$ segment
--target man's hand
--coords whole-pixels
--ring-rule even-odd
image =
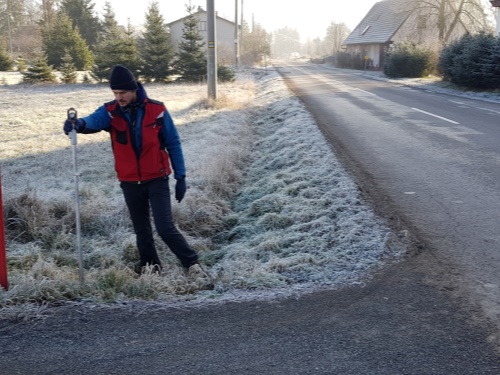
[[[67,135],[73,130],[73,123],[74,121],[74,129],[75,129],[77,133],[82,133],[85,128],[85,121],[82,119],[78,119],[73,121],[69,119],[64,122],[63,132]]]
[[[184,176],[183,178],[177,179],[177,181],[175,187],[175,199],[180,203],[184,197],[185,194],[187,189],[185,178]]]

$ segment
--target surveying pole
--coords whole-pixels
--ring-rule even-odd
[[[79,276],[80,284],[83,284],[84,280],[83,267],[83,259],[81,243],[81,233],[80,210],[79,182],[79,175],[77,163],[77,133],[75,127],[76,120],[78,119],[76,108],[70,107],[67,112],[67,118],[73,123],[73,128],[69,135],[71,141],[73,161],[74,173],[75,195],[75,207],[76,229],[76,245],[78,254],[79,272]]]

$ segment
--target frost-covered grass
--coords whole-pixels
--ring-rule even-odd
[[[5,313],[13,306],[24,311],[27,304],[41,305],[48,302],[81,301],[102,302],[140,300],[173,301],[180,298],[222,300],[236,296],[282,293],[326,287],[336,287],[361,281],[375,269],[405,251],[401,246],[392,246],[392,233],[363,200],[356,186],[318,130],[312,117],[289,91],[277,73],[270,71],[240,72],[237,82],[218,85],[218,101],[206,104],[206,85],[145,85],[150,97],[164,101],[172,114],[182,139],[188,173],[188,193],[181,204],[173,203],[176,222],[213,277],[213,282],[185,277],[175,258],[157,237],[157,245],[165,267],[162,275],[149,274],[136,278],[131,268],[137,257],[135,239],[114,171],[109,139],[107,133],[78,136],[82,234],[85,282],[79,284],[75,232],[73,169],[70,143],[61,130],[67,108],[73,106],[84,116],[111,98],[109,88],[100,85],[0,86],[0,160],[2,172],[10,289],[0,292],[0,305]]]

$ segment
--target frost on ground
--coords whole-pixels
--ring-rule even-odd
[[[363,200],[355,184],[319,131],[312,117],[291,93],[275,71],[242,72],[235,83],[219,85],[218,102],[205,105],[206,87],[202,85],[145,85],[150,97],[164,101],[172,114],[182,139],[188,173],[188,192],[182,204],[173,203],[175,219],[213,278],[210,282],[186,277],[174,257],[157,238],[157,244],[165,267],[163,276],[152,274],[136,278],[130,267],[137,258],[134,236],[120,190],[114,174],[111,150],[106,134],[79,135],[78,148],[85,283],[79,284],[75,236],[73,169],[69,141],[60,130],[68,107],[75,106],[83,116],[111,98],[109,88],[100,85],[0,86],[0,130],[5,219],[6,223],[10,290],[0,292],[0,306],[4,308],[30,303],[39,304],[64,300],[100,302],[142,300],[171,301],[182,299],[213,300],[292,293],[326,287],[331,288],[359,282],[389,259],[397,258],[404,250],[403,245],[391,246],[393,237],[390,231]],[[29,103],[29,116],[24,116]]]
[[[227,243],[219,250],[225,255],[214,267],[221,286],[228,288],[265,288],[313,285],[340,285],[355,282],[379,265],[389,256],[395,256],[387,247],[390,232],[363,201],[353,181],[342,167],[317,127],[312,117],[298,100],[290,94],[279,77],[272,73],[260,82],[260,88],[252,114],[252,120],[255,140],[251,148],[251,163],[246,167],[243,185],[233,201],[231,215],[236,223],[227,233]]]

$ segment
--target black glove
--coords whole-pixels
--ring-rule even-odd
[[[86,123],[83,119],[78,119],[74,121],[74,128],[78,134],[79,133],[84,132]],[[71,120],[66,120],[63,129],[65,134],[68,135],[73,129],[73,124]]]
[[[175,199],[180,203],[184,197],[185,194],[187,189],[186,184],[184,176],[183,178],[177,179],[177,181],[175,187]]]

